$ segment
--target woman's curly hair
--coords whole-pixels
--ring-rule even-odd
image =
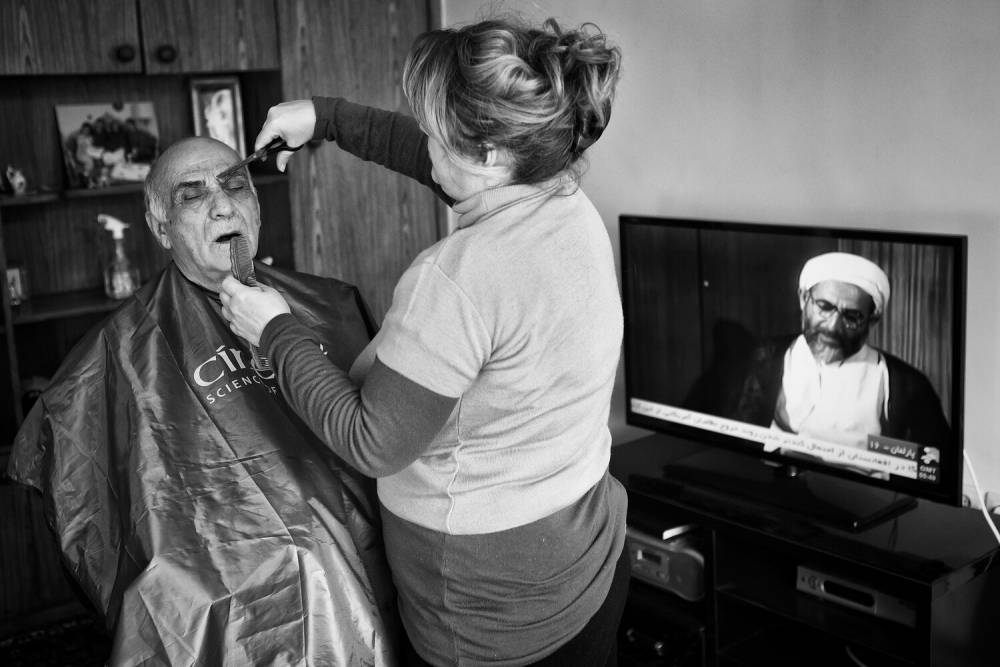
[[[574,30],[563,30],[554,19],[547,19],[540,28],[530,28],[517,19],[493,19],[457,28],[430,31],[417,38],[404,66],[403,87],[413,113],[426,132],[440,141],[447,151],[465,158],[481,158],[487,148],[501,148],[511,157],[513,183],[538,183],[567,170],[575,167],[586,149],[600,137],[608,123],[621,66],[621,50],[608,44],[605,35],[591,23]]]

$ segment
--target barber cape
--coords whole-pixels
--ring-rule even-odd
[[[285,403],[272,372],[252,369],[247,344],[232,333],[222,317],[218,296],[187,281],[172,263],[74,348],[29,414],[16,438],[8,472],[15,479],[39,489],[67,566],[114,636],[111,664],[236,665],[379,665],[395,662],[398,631],[395,597],[383,552],[374,485],[325,448]],[[281,292],[300,321],[316,331],[330,360],[345,370],[369,340],[373,329],[356,288],[339,282],[257,265],[257,280]]]

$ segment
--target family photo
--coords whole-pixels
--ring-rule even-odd
[[[57,105],[56,112],[69,188],[98,188],[123,183],[143,181],[159,149],[159,135],[155,111],[150,101],[110,102],[106,104]]]

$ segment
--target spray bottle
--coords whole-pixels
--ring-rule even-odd
[[[114,299],[123,299],[132,295],[139,286],[139,271],[129,260],[125,252],[124,243],[124,231],[129,225],[114,217],[106,214],[98,214],[97,219],[100,224],[111,233],[114,244],[114,254],[104,272],[105,291],[108,297]]]

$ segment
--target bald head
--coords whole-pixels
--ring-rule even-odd
[[[146,215],[147,224],[161,246],[170,252],[175,264],[190,281],[217,292],[222,280],[230,271],[229,242],[236,234],[246,238],[252,253],[256,254],[260,222],[258,200],[247,169],[242,169],[221,183],[217,175],[240,161],[240,156],[225,143],[206,137],[190,137],[172,144],[153,164],[145,181]]]
[[[170,193],[170,185],[165,175],[176,172],[179,166],[190,163],[194,159],[204,154],[217,153],[221,156],[229,156],[233,165],[241,159],[237,153],[225,143],[212,138],[195,136],[181,139],[169,146],[153,163],[144,183],[146,210],[160,220],[165,220]]]

